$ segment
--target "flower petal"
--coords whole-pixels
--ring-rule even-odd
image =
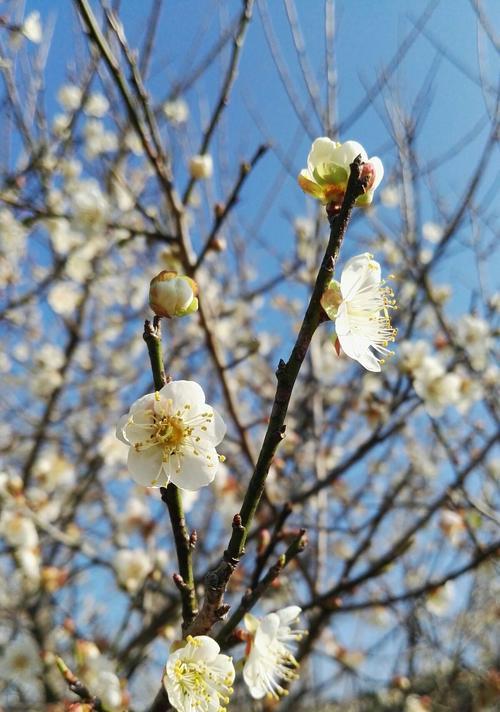
[[[215,448],[207,448],[196,455],[191,451],[184,451],[179,457],[179,463],[180,467],[171,467],[171,482],[181,489],[190,490],[197,490],[211,483],[215,476],[219,463],[218,456]]]
[[[369,253],[362,253],[351,258],[346,264],[343,269],[340,282],[341,288],[341,293],[344,300],[348,300],[352,299],[355,293],[361,289],[370,286],[379,285],[381,280],[381,271],[379,263],[375,261]]]
[[[120,419],[116,427],[116,436],[119,440],[127,445],[131,445],[127,438],[125,432],[125,428],[129,421],[129,414],[124,414]]]
[[[336,163],[343,166],[347,169],[357,156],[360,155],[363,162],[367,161],[368,157],[366,152],[362,145],[358,142],[349,140],[341,144],[336,148],[335,155],[331,159]]]
[[[294,621],[298,618],[302,610],[299,606],[291,605],[276,612],[279,617],[281,625],[288,625]]]
[[[150,447],[144,450],[136,450],[132,445],[129,450],[127,465],[133,479],[139,484],[146,486],[152,486],[156,487],[163,486],[167,484],[165,476],[161,479],[163,460],[161,448],[156,446]]]
[[[308,156],[307,163],[310,174],[313,174],[314,169],[325,163],[339,163],[334,157],[338,144],[327,137],[319,137],[313,143],[310,152]]]
[[[193,381],[180,380],[168,383],[161,389],[159,393],[162,401],[167,400],[172,400],[174,412],[177,409],[181,409],[188,403],[191,407],[191,413],[194,413],[203,408],[205,404],[205,395],[201,386],[197,383]]]
[[[312,179],[308,170],[302,170],[298,177],[298,182],[303,191],[308,194],[320,200],[324,200],[324,192],[322,188],[316,183]]]
[[[341,346],[346,355],[357,361],[367,370],[374,372],[380,372],[381,368],[379,360],[375,357],[370,348],[370,344],[369,340],[359,335],[355,335],[349,332],[341,335],[337,330],[337,334]]]
[[[367,160],[372,166],[374,170],[375,174],[374,182],[370,188],[370,192],[373,192],[378,186],[381,182],[383,178],[384,174],[384,169],[383,164],[380,158],[375,156]]]

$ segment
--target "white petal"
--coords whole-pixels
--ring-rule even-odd
[[[384,175],[384,169],[383,164],[380,158],[375,156],[367,160],[372,166],[374,170],[375,174],[375,178],[373,184],[370,189],[370,192],[374,192],[382,180]]]
[[[335,330],[338,337],[344,336],[351,333],[351,327],[347,307],[347,305],[344,301],[339,307],[336,319],[335,320]]]
[[[299,606],[291,605],[276,612],[279,617],[281,625],[288,625],[294,621],[298,618],[302,610]]]
[[[211,670],[213,671],[222,678],[226,678],[232,682],[234,681],[235,673],[234,665],[231,657],[223,654],[218,654],[215,660],[212,661],[211,666]]]
[[[146,412],[153,412],[154,408],[155,398],[155,394],[151,393],[143,396],[134,402],[130,409],[130,415],[134,417],[135,422],[143,422],[142,417],[138,421],[139,414],[142,414]]]
[[[326,163],[336,162],[333,158],[334,151],[336,150],[336,143],[329,138],[325,137],[320,137],[313,142],[307,161],[309,171],[311,175],[316,167]]]
[[[380,372],[381,368],[380,363],[370,349],[370,341],[361,336],[348,333],[340,335],[337,330],[337,334],[341,347],[347,356],[357,361],[366,369],[373,372]]]
[[[129,421],[129,414],[126,414],[120,418],[116,427],[116,437],[121,441],[127,445],[131,445],[127,438],[125,434],[125,427]]]
[[[362,253],[351,258],[346,264],[343,269],[340,281],[342,298],[347,299],[351,299],[354,293],[363,287],[370,285],[368,284],[376,285],[380,284],[381,278],[381,271],[379,263],[372,259],[370,253]]]
[[[210,420],[204,419],[201,425],[194,426],[193,437],[201,437],[200,446],[203,449],[214,447],[220,443],[224,437],[226,432],[226,426],[222,418],[216,410],[210,406],[204,404],[203,413],[207,413],[207,415],[213,414],[213,416]],[[187,424],[190,424],[190,418],[186,419]],[[205,430],[200,430],[202,426]]]
[[[280,619],[277,613],[272,613],[267,615],[263,618],[255,636],[254,643],[255,647],[259,650],[267,650],[272,645],[276,638],[277,633],[280,626]]]
[[[175,465],[171,470],[171,480],[178,488],[195,491],[211,483],[215,476],[219,463],[218,456],[215,448],[208,448],[198,455],[186,450],[180,457],[180,470]]]
[[[167,383],[160,391],[160,396],[162,400],[172,400],[174,410],[178,409],[182,409],[185,404],[190,404],[192,413],[203,408],[205,404],[205,395],[203,390],[199,384],[193,381],[178,380]]]
[[[155,428],[152,422],[152,417],[144,417],[145,423],[130,422],[130,419],[124,429],[124,433],[127,440],[132,446],[138,443],[145,443],[149,441],[149,437]]]
[[[335,157],[331,160],[347,169],[357,156],[361,154],[361,161],[366,162],[368,157],[366,152],[362,145],[355,141],[346,141],[337,148],[335,152]]]
[[[243,668],[243,677],[246,684],[253,699],[262,699],[269,690],[263,685],[262,678],[266,674],[265,666],[265,660],[261,659],[259,653],[253,647]]]
[[[208,636],[200,635],[195,638],[195,644],[192,644],[193,650],[191,658],[192,660],[199,661],[211,662],[215,660],[220,652],[220,647],[214,639]]]
[[[130,447],[128,457],[127,466],[134,481],[144,486],[163,486],[166,484],[165,479],[159,480],[162,468],[162,451],[160,447],[154,446],[142,451],[137,451],[134,447]]]

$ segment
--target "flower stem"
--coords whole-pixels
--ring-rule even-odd
[[[285,436],[285,427],[284,423],[295,382],[308,350],[312,337],[321,321],[321,298],[328,283],[332,278],[338,256],[356,198],[364,193],[365,185],[361,175],[362,163],[359,156],[351,165],[351,171],[342,206],[338,214],[330,217],[330,238],[299,333],[288,362],[280,361],[276,374],[278,383],[269,423],[262,447],[240,511],[241,522],[245,532],[243,537],[237,538],[234,531],[228,546],[228,550],[233,558],[238,559],[243,552],[248,532],[263,493],[266,479],[278,446]]]
[[[152,322],[145,320],[143,338],[147,346],[150,359],[155,389],[160,390],[166,383],[166,376],[163,362],[161,342],[161,327],[159,318],[155,316]]]
[[[190,624],[197,614],[197,606],[192,563],[190,539],[184,515],[181,494],[178,488],[170,482],[166,488],[160,488],[161,496],[168,509],[175,541],[180,577],[175,577],[174,580],[181,594],[183,623],[183,631]]]
[[[179,574],[175,575],[174,580],[181,594],[183,623],[183,631],[187,628],[197,614],[197,607],[192,562],[190,540],[186,524],[180,491],[170,482],[166,488],[160,488],[161,496],[167,506],[174,536],[179,569]],[[156,315],[152,322],[145,320],[143,337],[146,342],[150,359],[155,389],[160,390],[167,381],[163,362],[160,319]]]

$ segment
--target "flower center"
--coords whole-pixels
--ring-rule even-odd
[[[156,428],[152,435],[158,444],[161,444],[164,449],[174,452],[183,441],[185,437],[187,429],[184,424],[182,418],[176,415],[167,415],[159,418],[156,423]]]
[[[231,681],[230,677],[223,677],[212,670],[204,663],[178,659],[175,664],[174,674],[183,696],[190,698],[190,709],[197,712],[209,712],[214,709],[214,703],[217,699],[218,712],[225,712],[226,708],[222,706],[229,704],[229,697],[232,692]]]

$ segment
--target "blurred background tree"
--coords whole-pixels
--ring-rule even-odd
[[[494,360],[499,308],[495,243],[498,221],[498,48],[496,3],[474,0],[419,2],[195,2],[24,2],[0,2],[0,259],[2,355],[0,515],[0,700],[5,710],[63,710],[65,700],[76,700],[56,668],[58,654],[106,710],[151,708],[171,642],[181,636],[181,592],[172,578],[179,568],[170,522],[157,490],[135,486],[126,469],[127,448],[114,437],[115,424],[135,399],[154,389],[143,332],[150,278],[165,268],[194,276],[200,289],[198,314],[162,323],[165,366],[172,378],[196,380],[225,419],[229,431],[220,449],[226,458],[212,486],[182,497],[191,539],[196,588],[201,600],[205,574],[221,558],[259,453],[275,395],[277,362],[290,354],[325,250],[329,229],[324,209],[302,193],[295,181],[315,137],[358,141],[384,161],[385,176],[371,207],[354,212],[339,261],[369,250],[389,274],[398,301],[396,354],[375,375],[334,351],[331,324],[321,324],[312,341],[289,406],[285,437],[275,457],[241,563],[230,580],[225,600],[235,612],[248,588],[255,592],[255,614],[299,604],[308,634],[299,645],[300,677],[281,701],[253,702],[238,675],[231,707],[252,710],[494,710],[499,695],[498,602],[498,368]],[[293,542],[302,544],[272,583],[257,585]],[[244,653],[231,629],[222,641],[237,661]]]

